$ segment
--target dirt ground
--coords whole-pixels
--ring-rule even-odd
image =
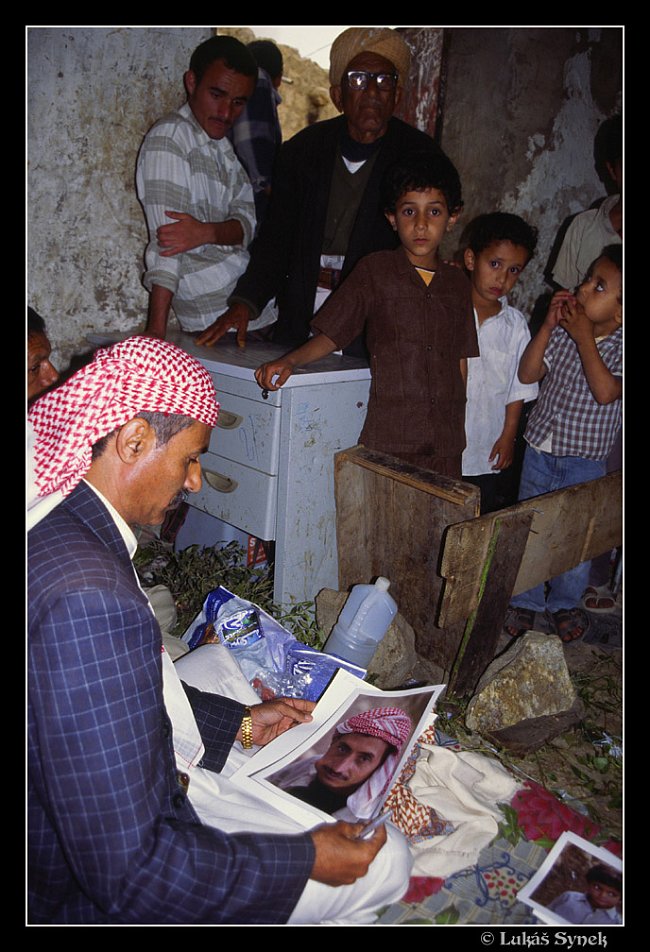
[[[618,839],[622,838],[623,810],[623,655],[620,647],[622,620],[619,612],[611,616],[592,616],[591,640],[565,645],[565,658],[576,692],[584,707],[584,716],[580,724],[526,755],[516,757],[503,750],[497,750],[477,735],[468,733],[460,717],[451,718],[445,730],[464,744],[493,755],[522,778],[536,781],[601,826],[604,833]]]
[[[442,730],[464,745],[496,757],[523,779],[534,780],[600,825],[607,836],[621,838],[623,822],[623,663],[622,640],[623,624],[621,598],[612,614],[590,614],[590,627],[583,641],[565,645],[565,658],[578,695],[585,709],[581,723],[524,757],[515,757],[496,749],[479,736],[468,732],[462,719],[462,710],[452,704],[446,710],[444,697],[440,709]],[[154,543],[141,549],[136,560],[144,584],[166,584],[174,594],[179,614],[178,635],[201,608],[205,594],[220,584],[268,610],[300,640],[319,647],[318,632],[314,633],[312,616],[308,605],[299,605],[286,617],[277,615],[270,600],[272,587],[269,578],[242,566],[241,555],[233,544],[221,550],[191,548],[173,555],[165,544]]]

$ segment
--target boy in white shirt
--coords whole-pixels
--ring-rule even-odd
[[[521,384],[517,374],[519,360],[530,339],[528,324],[523,314],[508,303],[507,296],[534,252],[537,239],[536,229],[514,214],[496,212],[478,216],[466,228],[463,237],[465,267],[469,274],[480,356],[468,359],[466,419],[466,446],[462,458],[463,479],[478,486],[481,491],[481,513],[485,514],[515,504],[517,497],[515,450],[524,403],[536,399],[538,384]]]

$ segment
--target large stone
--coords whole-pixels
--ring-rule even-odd
[[[412,674],[418,660],[415,649],[415,635],[413,629],[398,612],[377,648],[368,668],[368,676],[376,686],[384,690],[388,690],[402,686]],[[349,593],[324,588],[318,594],[315,601],[316,613],[316,622],[323,632],[328,636],[337,620]]]
[[[553,635],[532,631],[520,637],[509,650],[494,660],[485,671],[467,708],[465,719],[468,728],[495,740],[503,746],[521,751],[534,749],[578,722],[582,714],[582,707],[570,678],[561,641]]]

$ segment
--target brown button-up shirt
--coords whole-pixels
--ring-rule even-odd
[[[479,355],[469,281],[460,269],[441,263],[430,284],[426,286],[401,247],[394,251],[382,251],[363,258],[334,294],[328,299],[312,321],[312,329],[325,333],[342,349],[365,329],[371,364],[372,383],[367,416],[359,441],[368,448],[398,456],[416,454],[422,457],[455,457],[462,453],[465,443],[465,388],[460,369],[460,359]]]

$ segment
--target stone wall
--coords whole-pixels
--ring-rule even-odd
[[[549,289],[543,275],[556,235],[566,218],[586,208],[607,192],[596,171],[593,154],[594,138],[600,123],[621,108],[622,70],[622,28],[479,28],[446,29],[446,67],[441,144],[458,167],[462,179],[465,207],[456,232],[445,245],[452,253],[463,226],[477,214],[498,210],[518,214],[539,229],[538,250],[512,291],[512,302],[530,315],[539,296]]]
[[[135,192],[135,162],[142,138],[155,120],[184,101],[183,76],[194,48],[216,30],[208,26],[200,28],[156,28],[50,27],[27,29],[28,250],[27,301],[45,318],[56,367],[65,368],[73,354],[88,350],[87,335],[92,332],[132,332],[144,328],[148,298],[140,279],[147,235],[144,217]],[[282,85],[280,115],[285,137],[289,137],[309,122],[337,115],[329,98],[327,73],[318,64],[301,58],[296,50],[282,45],[287,81]],[[254,37],[250,30],[217,30],[248,40]]]
[[[140,281],[147,231],[134,185],[136,156],[144,134],[159,116],[184,102],[183,78],[192,50],[212,33],[211,28],[47,28],[28,29],[28,301],[45,319],[54,348],[53,361],[62,370],[73,354],[89,349],[85,338],[90,331],[127,331],[144,328],[148,297]]]
[[[140,280],[147,228],[134,189],[135,158],[145,132],[158,117],[184,100],[182,77],[193,49],[216,29],[209,27],[37,27],[27,29],[28,183],[28,300],[46,319],[57,365],[63,369],[73,354],[87,348],[86,335],[93,331],[135,331],[144,326],[148,298]],[[540,251],[515,287],[514,302],[529,312],[544,287],[543,270],[554,236],[565,217],[587,207],[605,191],[593,167],[593,137],[601,121],[620,107],[622,29],[612,28],[446,28],[441,143],[458,166],[463,180],[466,207],[458,229],[476,213],[496,209],[518,212],[540,228]],[[286,139],[309,122],[337,114],[329,99],[327,71],[282,45],[287,80],[282,86],[281,122]],[[252,37],[249,29],[241,28],[244,41]]]

